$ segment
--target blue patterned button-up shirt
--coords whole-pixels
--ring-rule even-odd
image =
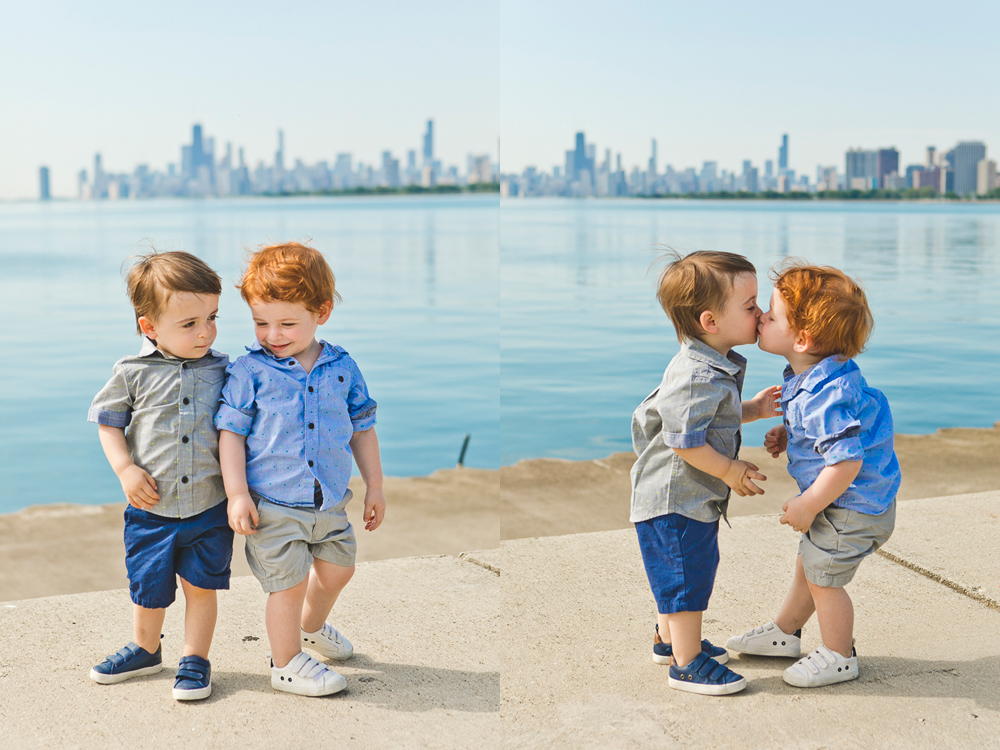
[[[217,428],[246,436],[248,489],[268,500],[282,505],[313,507],[315,482],[319,482],[324,498],[322,511],[339,505],[346,494],[351,473],[352,453],[349,443],[354,433],[372,428],[376,422],[376,402],[369,397],[366,384],[355,362],[344,349],[322,342],[323,350],[309,374],[294,358],[278,358],[256,342],[230,366],[215,424]]]
[[[834,501],[833,505],[874,515],[883,513],[894,501],[901,482],[901,472],[894,450],[894,436],[892,418],[888,403],[883,393],[867,384],[855,362],[830,356],[796,376],[789,365],[785,370],[781,400],[788,437],[788,470],[802,492],[811,486],[824,468],[845,461],[862,461],[861,471],[846,492]]]

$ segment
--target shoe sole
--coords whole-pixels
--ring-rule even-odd
[[[114,674],[105,674],[92,669],[90,673],[90,678],[100,684],[114,684],[122,682],[135,677],[150,675],[160,672],[163,668],[162,662],[161,664],[149,667],[133,670],[127,672]]]
[[[784,682],[792,686],[803,688],[813,688],[826,686],[854,680],[860,677],[856,669],[851,672],[840,673],[829,678],[825,678],[821,681],[817,680],[810,681],[809,679],[802,678],[795,674],[789,675],[786,671],[783,675]]]
[[[707,684],[691,682],[677,679],[671,677],[667,679],[669,687],[683,691],[704,695],[712,695],[717,696],[733,694],[741,691],[745,689],[747,685],[746,679],[741,677],[738,681],[722,684]]]
[[[745,646],[732,639],[725,645],[728,650],[749,655],[794,658],[802,658],[801,647],[793,650],[789,647],[784,647],[771,645],[760,647]]]
[[[671,656],[662,656],[654,653],[653,657],[653,662],[660,665],[670,665],[672,660]],[[726,664],[730,659],[730,654],[727,652],[717,657],[711,657],[720,664]]]
[[[174,688],[172,692],[173,698],[179,701],[190,700],[199,700],[210,697],[212,690],[212,686],[210,682],[206,687],[195,689],[182,689]]]
[[[313,651],[328,659],[339,661],[347,660],[353,656],[353,650],[345,654],[341,653],[333,654],[318,649],[315,644],[311,644],[303,640],[303,648]]]
[[[333,694],[344,690],[347,686],[347,682],[344,678],[330,686],[322,687],[316,687],[315,684],[311,685],[303,679],[301,683],[289,683],[276,680],[272,677],[271,684],[274,689],[285,692],[311,697],[318,697]]]

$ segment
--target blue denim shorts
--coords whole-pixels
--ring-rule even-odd
[[[145,608],[166,608],[175,601],[177,575],[198,588],[218,590],[229,588],[230,570],[234,533],[228,525],[227,503],[223,502],[193,517],[182,519],[165,518],[127,505],[125,512],[125,532],[126,562],[132,601]]]
[[[700,522],[675,513],[671,513],[635,524],[646,573],[660,614],[684,612],[701,612],[706,610],[712,593],[719,562],[718,531],[719,522]]]

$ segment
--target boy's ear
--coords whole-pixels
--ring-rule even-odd
[[[699,315],[698,322],[705,333],[714,334],[718,333],[718,325],[714,313],[709,310],[705,310]]]
[[[138,324],[143,334],[147,337],[153,340],[157,338],[154,324],[151,319],[145,316],[138,317]]]
[[[813,347],[814,341],[808,330],[802,330],[797,334],[793,346],[793,350],[798,353],[808,353],[811,348]]]
[[[323,302],[319,308],[317,324],[322,325],[328,321],[331,315],[333,307],[333,302],[328,300]]]

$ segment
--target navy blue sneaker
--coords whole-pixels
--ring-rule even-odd
[[[153,674],[162,670],[161,646],[153,654],[131,642],[114,654],[108,656],[104,661],[92,668],[90,675],[91,679],[101,684],[111,684],[121,682],[134,677]]]
[[[654,639],[653,658],[654,663],[667,665],[672,663],[672,645],[662,642],[658,632],[658,625],[657,625]],[[716,646],[706,639],[702,639],[702,651],[721,665],[729,661],[729,654],[727,650]]]
[[[180,659],[173,691],[173,697],[177,700],[197,700],[209,697],[212,689],[211,682],[211,666],[208,660],[196,655],[188,655]]]
[[[705,652],[700,652],[687,667],[681,668],[674,664],[670,665],[668,684],[672,688],[705,695],[725,695],[742,691],[747,685],[745,678],[737,674],[708,656]]]

